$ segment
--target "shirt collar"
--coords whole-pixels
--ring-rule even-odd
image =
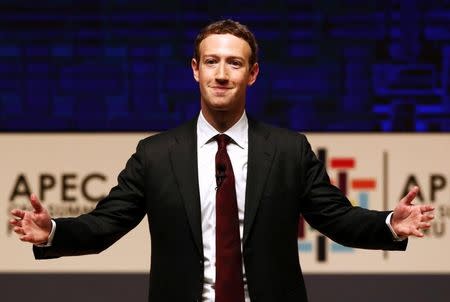
[[[243,149],[245,149],[248,143],[248,121],[245,110],[240,119],[231,127],[223,133],[228,135],[236,145]],[[198,145],[200,148],[209,142],[216,135],[222,132],[217,131],[213,126],[209,124],[203,115],[201,111],[200,112],[197,123],[197,137]]]

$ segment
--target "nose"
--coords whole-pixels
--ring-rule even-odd
[[[228,81],[228,73],[226,68],[226,64],[222,63],[218,65],[216,73],[216,79],[219,83],[220,82]]]

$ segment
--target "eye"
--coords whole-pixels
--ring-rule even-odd
[[[216,63],[217,61],[216,59],[212,58],[206,58],[204,61],[205,64],[208,65],[212,65]]]
[[[242,66],[242,62],[238,60],[233,60],[232,59],[231,64],[234,68],[240,68]]]

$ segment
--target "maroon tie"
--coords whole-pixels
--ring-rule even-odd
[[[242,261],[239,228],[239,223],[237,202],[235,186],[235,180],[232,165],[226,149],[227,144],[231,141],[229,136],[221,134],[214,137],[218,143],[218,150],[216,154],[216,180],[217,184],[216,199],[216,269],[215,302],[244,302],[244,286],[242,268]]]

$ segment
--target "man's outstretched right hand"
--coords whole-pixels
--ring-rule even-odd
[[[45,244],[47,243],[52,227],[51,217],[50,216],[47,209],[43,206],[35,194],[31,194],[29,199],[34,211],[26,211],[18,209],[12,209],[11,214],[15,217],[9,221],[13,228],[14,232],[18,234],[21,241],[28,242],[36,245]]]

